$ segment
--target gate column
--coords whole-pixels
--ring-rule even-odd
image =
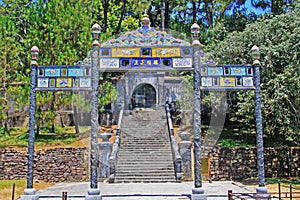
[[[200,84],[200,64],[201,66],[200,59],[200,44],[199,39],[200,33],[200,29],[199,25],[195,23],[191,28],[192,38],[193,56],[194,78],[194,187],[192,190],[192,200],[206,200],[207,198],[202,187],[202,181],[201,150],[201,134],[202,136],[201,129],[201,107]]]
[[[97,147],[98,141],[98,130],[99,126],[98,121],[98,96],[99,90],[98,92],[99,82],[99,71],[98,67],[99,63],[99,55],[100,43],[99,43],[101,28],[99,24],[94,24],[92,28],[93,43],[92,52],[92,96],[91,125],[91,129],[90,164],[90,189],[88,190],[88,194],[85,199],[88,200],[101,200],[102,198],[100,194],[100,189],[98,189],[98,171],[97,173],[99,160]]]
[[[256,193],[257,192],[259,196],[257,197],[265,197],[266,193],[268,193],[268,191],[266,187],[265,188],[264,163],[263,142],[262,121],[261,105],[260,86],[260,61],[259,63],[260,53],[259,48],[255,45],[254,45],[251,50],[252,51],[252,55],[254,71],[254,75],[255,79],[254,78],[255,90],[255,107],[256,129],[256,133],[257,157],[258,177],[258,181],[259,185],[256,189]]]
[[[31,65],[30,86],[30,97],[29,118],[29,124],[28,145],[28,160],[27,181],[27,187],[24,191],[24,195],[22,197],[21,195],[21,200],[36,200],[40,198],[37,194],[36,196],[36,191],[33,187],[33,182],[34,160],[34,148],[35,133],[34,131],[35,127],[35,123],[36,101],[36,89],[37,81],[36,77],[37,71],[37,61],[39,49],[35,46],[31,48]]]

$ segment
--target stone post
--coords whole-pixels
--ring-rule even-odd
[[[192,143],[190,140],[191,134],[187,132],[183,132],[179,133],[181,140],[179,143],[179,152],[182,158],[182,170],[183,178],[182,176],[183,181],[192,181],[192,176],[191,163],[191,151]]]
[[[29,125],[28,146],[28,162],[27,183],[27,187],[24,191],[24,195],[22,197],[21,195],[21,200],[36,200],[40,198],[37,194],[36,196],[36,191],[33,187],[33,182],[34,160],[34,149],[35,131],[34,133],[35,125],[36,100],[37,68],[37,61],[39,49],[35,46],[31,48],[31,70],[30,91],[30,98],[29,119]]]
[[[112,144],[109,140],[109,139],[111,136],[111,134],[105,132],[100,135],[102,142],[98,145],[99,153],[99,177],[101,181],[102,181],[108,178],[109,176],[109,158],[111,154],[112,150]]]
[[[267,197],[268,195],[266,194],[268,191],[264,184],[265,180],[264,171],[264,162],[263,143],[262,122],[261,106],[260,85],[260,61],[259,63],[260,53],[259,48],[255,45],[254,45],[251,50],[252,52],[252,56],[254,69],[254,73],[255,95],[255,109],[256,125],[257,155],[258,177],[259,186],[256,189],[257,193],[260,194],[259,197]]]
[[[92,28],[93,41],[92,54],[92,98],[91,102],[92,106],[91,115],[91,135],[90,158],[90,189],[88,190],[88,194],[85,199],[88,200],[101,200],[100,189],[98,189],[98,164],[99,160],[97,147],[98,141],[98,126],[99,128],[98,119],[98,100],[99,102],[98,96],[99,90],[98,92],[99,82],[99,53],[100,45],[99,40],[101,29],[100,25],[94,24]]]
[[[194,187],[192,193],[191,200],[206,200],[207,198],[202,187],[202,171],[201,160],[202,156],[201,147],[201,134],[202,136],[201,129],[201,105],[200,82],[200,65],[201,67],[200,58],[200,43],[199,39],[200,35],[200,26],[196,23],[192,25],[191,30],[193,42],[192,41],[193,52],[193,56],[194,78]]]

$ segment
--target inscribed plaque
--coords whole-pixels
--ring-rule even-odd
[[[56,81],[56,86],[57,88],[68,87],[72,87],[72,78],[57,78]]]
[[[223,75],[223,68],[221,67],[209,67],[207,68],[208,74],[208,76],[219,76]]]
[[[243,77],[243,86],[248,87],[254,86],[253,85],[253,78],[251,77]]]
[[[180,48],[153,48],[153,57],[180,57]]]
[[[119,68],[119,59],[117,58],[103,58],[101,59],[100,60],[100,68],[106,68],[110,69],[111,68]]]
[[[140,48],[112,48],[112,57],[140,57]]]
[[[84,74],[84,69],[83,68],[79,68],[69,67],[68,70],[68,76],[76,77],[79,76],[84,76],[85,72]]]
[[[80,78],[80,82],[79,87],[91,87],[91,78]]]
[[[49,79],[47,78],[38,78],[37,87],[43,87],[44,88],[49,87]]]
[[[201,85],[204,86],[212,86],[213,85],[212,80],[212,78],[210,77],[202,77],[201,80]]]
[[[230,87],[235,86],[235,77],[221,77],[220,80],[220,86]]]
[[[246,74],[246,68],[244,67],[232,67],[230,68],[231,72],[231,75],[236,76],[245,76]]]
[[[61,76],[61,69],[58,67],[46,67],[45,70],[45,76],[48,77],[57,77]]]
[[[173,67],[176,68],[191,68],[192,66],[192,58],[173,58]]]

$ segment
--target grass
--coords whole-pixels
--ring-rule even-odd
[[[266,183],[271,184],[278,184],[278,182],[285,184],[289,184],[288,185],[290,184],[300,186],[300,180],[298,179],[293,179],[277,178],[266,178]]]
[[[24,194],[24,190],[26,187],[26,180],[0,180],[0,194],[1,200],[12,200],[13,186],[14,182],[15,184],[15,190],[14,199],[16,199],[22,195]],[[39,190],[50,186],[54,184],[55,183],[48,183],[41,181],[37,182],[34,182],[34,188],[37,190]]]
[[[85,145],[81,142],[81,139],[77,133],[76,132],[74,127],[55,127],[55,133],[51,133],[51,132],[48,127],[43,127],[40,129],[40,133],[39,135],[35,137],[35,148],[42,149],[52,147],[50,148],[63,147],[80,147]],[[29,129],[21,127],[23,128],[17,127],[19,128],[12,128],[10,135],[4,134],[0,134],[0,148],[6,148],[10,147],[17,148],[22,148],[27,147],[28,143],[28,130]]]

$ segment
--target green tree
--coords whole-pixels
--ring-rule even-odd
[[[299,9],[288,9],[285,13],[278,15],[271,14],[260,18],[254,23],[248,25],[243,32],[230,32],[224,40],[215,40],[210,46],[210,51],[215,55],[215,59],[221,63],[236,64],[251,63],[250,54],[250,50],[253,45],[259,45],[261,52],[261,77],[262,99],[264,133],[268,136],[267,141],[270,145],[274,139],[281,144],[290,144],[292,145],[299,144],[300,118],[299,110],[300,102],[300,55],[299,51],[300,47],[300,17]],[[236,94],[238,99],[237,108],[237,113],[240,119],[242,119],[247,123],[253,123],[254,119],[254,100],[253,93],[249,92],[240,92]],[[299,3],[294,5],[299,8]]]
[[[4,16],[0,15],[0,38],[4,38],[0,42],[0,49],[1,53],[0,58],[0,84],[1,92],[0,90],[1,97],[0,110],[1,114],[0,117],[4,131],[9,134],[10,130],[9,117],[9,105],[8,88],[11,83],[13,83],[17,75],[16,71],[17,72],[22,69],[22,65],[20,63],[20,59],[21,61],[20,55],[23,50],[22,46],[20,45],[19,40],[17,33],[18,33],[15,26],[13,22],[9,16]]]

